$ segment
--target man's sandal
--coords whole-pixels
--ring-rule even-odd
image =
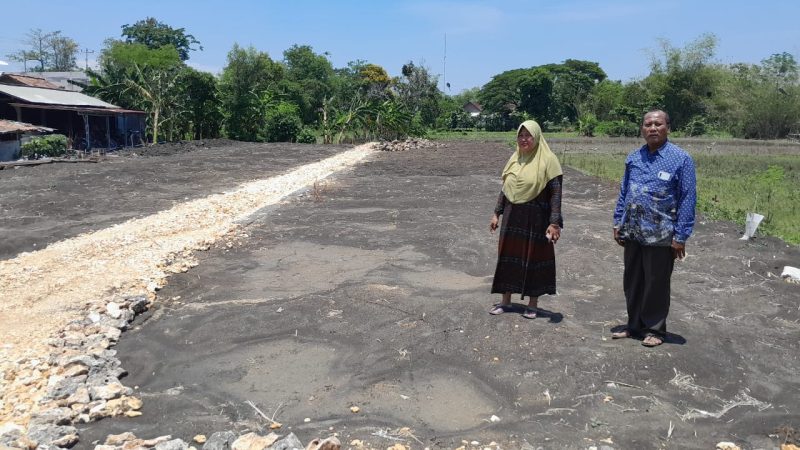
[[[509,304],[509,305],[496,304],[489,312],[489,314],[494,315],[499,315],[504,313],[513,311],[513,306]]]
[[[648,347],[655,347],[661,345],[663,342],[663,338],[657,335],[652,333],[648,333],[642,341],[642,345]]]
[[[613,331],[611,335],[612,339],[619,339],[630,338],[631,336],[630,332],[626,329],[625,330],[614,332]]]
[[[527,319],[533,319],[537,318],[538,311],[537,308],[531,308],[529,307],[525,309],[521,316]]]

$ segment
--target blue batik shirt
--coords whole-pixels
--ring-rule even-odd
[[[683,244],[692,233],[695,217],[696,195],[696,179],[694,163],[690,155],[679,147],[668,141],[655,152],[650,154],[647,144],[628,155],[625,164],[625,172],[622,178],[619,197],[614,214],[614,227],[619,229],[619,236],[623,239],[631,239],[644,245],[669,246],[673,240]]]

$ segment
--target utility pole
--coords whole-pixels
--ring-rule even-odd
[[[95,51],[93,50],[89,50],[88,48],[84,48],[81,52],[85,54],[85,70],[88,70],[88,55],[91,53],[95,53]]]
[[[443,78],[444,84],[442,90],[444,93],[445,91],[445,87],[447,87],[446,74],[446,55],[447,47],[446,32],[444,35],[444,46],[443,67]]]

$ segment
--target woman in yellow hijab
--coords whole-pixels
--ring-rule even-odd
[[[517,146],[502,172],[503,186],[490,223],[491,232],[498,228],[499,218],[503,217],[500,229],[498,259],[491,293],[502,293],[502,301],[489,312],[494,315],[515,310],[511,304],[511,295],[517,293],[529,297],[529,302],[522,315],[530,320],[536,318],[538,310],[538,297],[543,294],[556,295],[556,278],[554,245],[559,239],[563,222],[561,214],[562,170],[557,158],[550,149],[542,134],[540,126],[535,121],[529,120],[522,123],[517,130]]]

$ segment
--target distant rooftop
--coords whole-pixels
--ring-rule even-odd
[[[52,128],[44,127],[22,122],[19,122],[10,120],[0,119],[0,134],[35,132],[51,132],[56,131]]]
[[[0,84],[0,92],[25,102],[37,104],[90,107],[118,109],[119,107],[90,96],[77,92],[68,91],[57,89],[49,89],[33,87],[8,85]]]
[[[59,86],[46,80],[40,76],[36,76],[12,73],[5,73],[0,75],[0,84],[5,84],[22,86],[35,87],[54,89],[59,89]]]
[[[76,81],[85,84],[89,84],[89,77],[84,71],[72,71],[70,72],[48,72],[34,73],[28,72],[24,75],[37,75],[42,77],[49,82],[54,84],[62,89],[79,92],[83,90],[81,87],[68,82],[71,81]]]

